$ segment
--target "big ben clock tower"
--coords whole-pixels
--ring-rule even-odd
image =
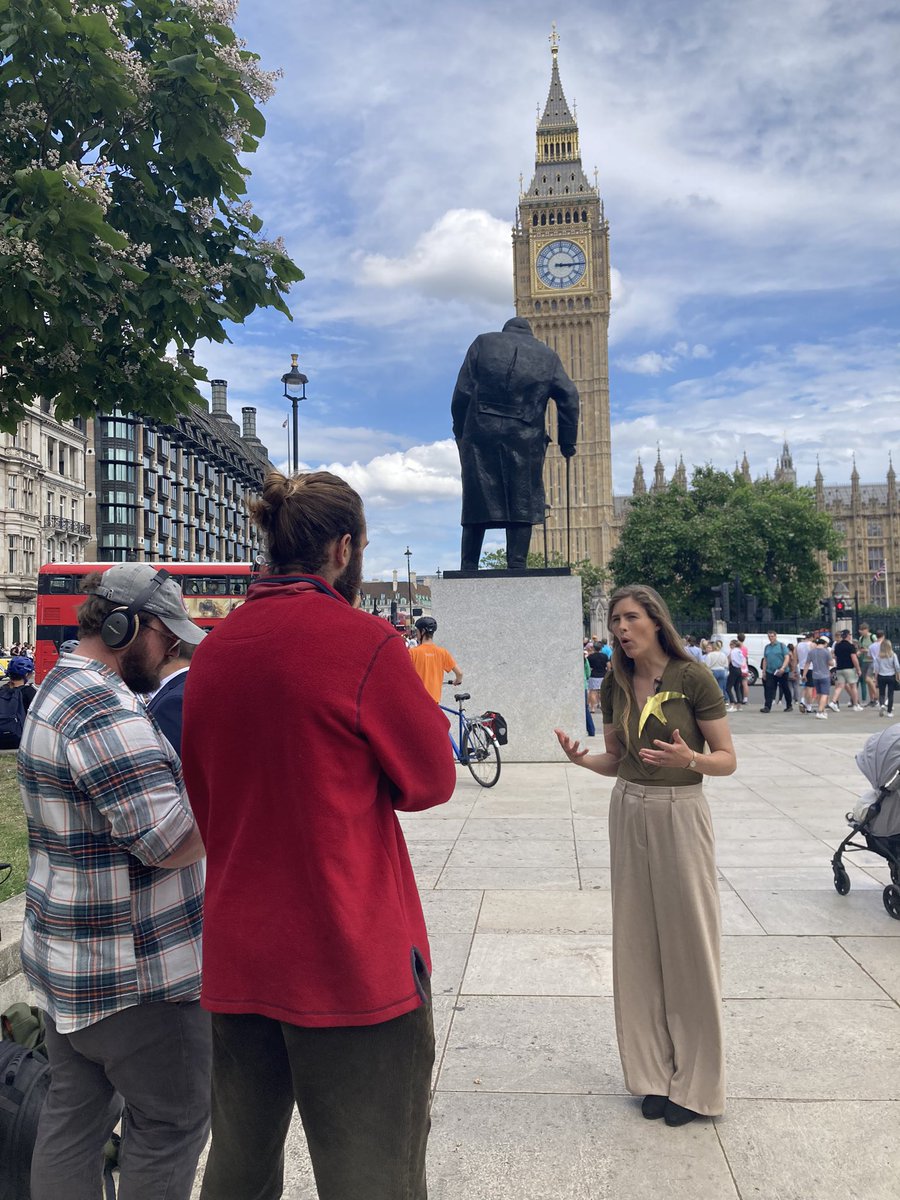
[[[608,227],[598,189],[587,181],[581,163],[578,127],[564,96],[558,71],[558,41],[555,28],[551,40],[552,67],[549,95],[537,127],[535,173],[527,192],[521,193],[513,236],[516,314],[529,319],[535,336],[556,350],[579,391],[581,404],[577,455],[571,460],[571,551],[573,560],[587,559],[604,567],[614,546],[609,399],[608,332],[610,301]],[[544,484],[551,509],[547,523],[548,552],[566,556],[566,497],[565,464],[556,442],[555,411],[548,407],[549,433],[553,440],[544,465]],[[540,534],[534,538],[533,550],[541,546]]]

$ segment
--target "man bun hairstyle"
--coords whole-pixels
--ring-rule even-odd
[[[261,496],[250,504],[251,517],[264,535],[271,574],[317,574],[326,559],[326,548],[333,541],[349,533],[354,548],[361,546],[365,525],[362,500],[353,488],[338,476],[326,471],[303,473],[288,477],[274,469],[265,476]]]

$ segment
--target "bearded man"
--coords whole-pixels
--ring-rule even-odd
[[[199,1006],[203,845],[185,793],[177,754],[148,714],[139,695],[159,688],[162,668],[182,642],[197,644],[206,636],[188,617],[179,586],[166,570],[139,563],[116,565],[83,581],[87,597],[78,610],[78,645],[61,655],[37,691],[25,722],[18,758],[20,791],[28,820],[29,870],[21,954],[25,974],[45,1014],[51,1085],[41,1114],[32,1163],[32,1200],[94,1200],[101,1194],[103,1148],[124,1108],[126,1117],[120,1157],[120,1194],[140,1200],[189,1200],[198,1158],[208,1134],[211,1043],[209,1016]]]
[[[448,800],[456,780],[446,721],[421,684],[402,639],[386,621],[356,609],[367,529],[360,497],[346,482],[326,471],[287,476],[270,471],[251,514],[265,537],[269,573],[250,587],[246,601],[212,632],[194,656],[185,689],[182,751],[187,787],[208,849],[202,1002],[214,1015],[212,1144],[201,1192],[203,1200],[282,1196],[285,1137],[295,1103],[301,1115],[320,1199],[426,1200],[425,1159],[434,1046],[430,985],[431,961],[421,903],[396,810],[423,810]]]

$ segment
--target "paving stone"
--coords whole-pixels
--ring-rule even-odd
[[[842,898],[832,888],[813,891],[795,889],[773,890],[742,889],[741,898],[767,933],[784,935],[879,936],[900,937],[900,922],[889,917],[876,890],[868,888],[853,891]],[[826,862],[825,869],[830,880],[831,865]]]
[[[900,1009],[893,1001],[845,1000],[804,1000],[771,999],[729,999],[724,1002],[728,1096],[816,1100],[900,1100]]]
[[[747,936],[758,935],[765,932],[763,928],[740,896],[734,892],[726,890],[720,886],[720,900],[722,923],[722,934],[730,936]]]
[[[568,841],[520,839],[516,841],[478,838],[466,840],[460,839],[454,847],[448,861],[448,866],[456,868],[475,867],[566,867],[575,865],[575,850],[574,841],[571,835]]]
[[[471,934],[474,930],[479,911],[481,907],[483,894],[479,889],[468,892],[447,892],[433,891],[422,897],[422,905],[428,931],[430,937],[446,934]]]
[[[433,1126],[429,1149],[429,1197],[433,1200],[647,1200],[647,1196],[665,1196],[667,1200],[739,1200],[711,1121],[698,1122],[680,1129],[669,1129],[661,1122],[642,1120],[637,1102],[630,1098],[591,1096],[438,1093],[433,1110]]]
[[[470,934],[440,934],[429,936],[432,960],[432,976],[431,983],[433,996],[444,995],[455,995],[459,992],[468,959],[472,938]]]
[[[829,863],[825,865],[805,866],[724,866],[720,868],[722,874],[739,895],[745,891],[767,890],[778,891],[792,890],[830,892],[833,888],[833,874]],[[852,882],[852,888],[875,888],[879,885],[868,873],[848,862],[846,868]]]
[[[609,892],[589,891],[532,892],[527,891],[485,891],[478,923],[478,933],[607,934],[611,933],[611,901]]]
[[[613,1001],[609,998],[538,996],[464,996],[458,1001],[437,1091],[546,1092],[620,1094],[624,1088],[615,1032]]]
[[[900,1002],[900,955],[896,942],[888,937],[850,937],[838,939],[840,946],[895,1000]]]
[[[571,934],[475,934],[463,983],[463,992],[467,994],[583,996],[612,994],[612,964],[611,937],[603,935]]]
[[[900,1117],[900,1103],[840,1101],[786,1102],[731,1100],[725,1119],[716,1123],[718,1135],[742,1197],[757,1197],[761,1200],[896,1200],[900,1173],[900,1143],[895,1135]]]
[[[570,818],[483,817],[477,820],[467,821],[459,839],[459,845],[475,840],[486,840],[512,842],[527,841],[562,841],[571,844],[573,840],[573,825]]]
[[[551,890],[562,888],[576,889],[580,886],[576,867],[500,867],[494,866],[472,867],[460,867],[448,865],[441,873],[436,885],[438,889],[470,890],[474,889]]]
[[[833,939],[826,937],[779,937],[763,936],[723,937],[723,995],[728,998],[884,999],[884,992],[869,976]]]

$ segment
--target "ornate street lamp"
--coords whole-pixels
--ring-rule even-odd
[[[410,565],[412,552],[408,545],[404,553],[407,558],[408,589],[409,603],[409,632],[411,632],[413,625],[413,598],[411,578],[411,569]]]
[[[284,387],[284,397],[290,400],[292,405],[292,459],[293,473],[297,474],[299,465],[298,452],[298,403],[306,398],[306,385],[309,379],[298,370],[298,354],[291,354],[292,363],[291,370],[282,376],[282,380]]]

